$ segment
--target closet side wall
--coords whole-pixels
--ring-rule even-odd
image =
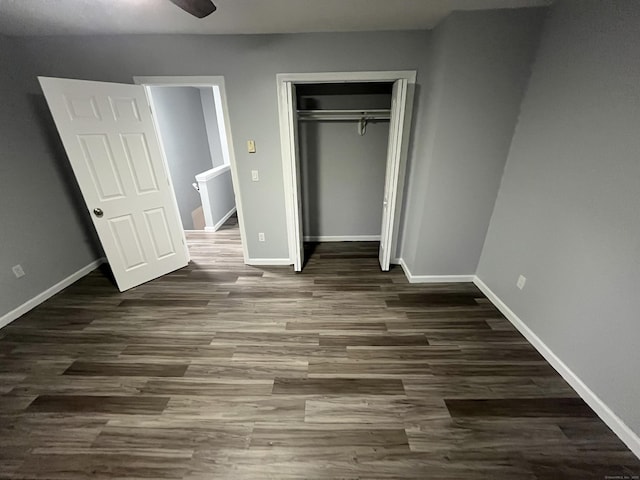
[[[224,165],[224,155],[222,149],[222,145],[220,137],[220,132],[217,115],[214,95],[212,87],[199,87],[200,92],[205,125],[207,132],[207,138],[211,155],[212,167],[214,168]]]

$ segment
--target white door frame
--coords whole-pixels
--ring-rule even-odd
[[[210,87],[214,86],[218,87],[220,93],[227,147],[228,147],[229,163],[231,170],[232,183],[236,202],[236,208],[240,232],[243,254],[245,264],[249,264],[249,259],[248,248],[246,242],[246,233],[242,205],[241,195],[238,180],[238,172],[232,137],[230,119],[225,86],[225,81],[223,76],[133,76],[134,83],[144,86],[148,97],[150,97],[149,87],[156,86],[173,86]],[[222,155],[227,155],[224,151]]]
[[[398,180],[397,184],[391,186],[396,192],[396,201],[391,244],[392,263],[397,263],[395,257],[401,214],[403,193],[405,182],[406,161],[408,149],[412,113],[413,97],[416,79],[416,71],[368,71],[364,72],[330,72],[308,73],[283,73],[276,76],[283,169],[286,221],[288,236],[289,254],[292,265],[297,255],[299,244],[298,234],[302,221],[302,212],[296,213],[297,183],[295,161],[295,157],[290,147],[292,141],[289,128],[284,128],[287,124],[289,103],[283,94],[283,87],[286,82],[297,84],[320,83],[343,83],[394,82],[405,79],[408,83],[406,110],[403,118],[399,125],[403,132],[400,144],[401,151]]]

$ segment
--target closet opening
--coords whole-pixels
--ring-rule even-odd
[[[401,194],[404,184],[404,167],[410,120],[410,100],[415,82],[415,72],[357,72],[351,73],[299,74],[278,74],[279,107],[290,255],[295,271],[303,270],[305,256],[318,247],[328,252],[352,250],[366,256],[377,253],[381,269],[387,271],[395,254]],[[342,244],[325,242],[367,242],[347,247]]]
[[[302,225],[305,259],[319,247],[323,252],[336,253],[347,251],[366,257],[378,251],[381,232],[392,90],[392,82],[353,83],[320,83],[299,85],[296,89],[296,99],[298,123],[298,141],[302,202]],[[351,245],[323,245],[327,242],[359,242]]]

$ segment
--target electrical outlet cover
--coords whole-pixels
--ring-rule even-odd
[[[21,265],[18,264],[11,268],[14,274],[16,277],[17,278],[23,277],[25,274],[25,273]]]

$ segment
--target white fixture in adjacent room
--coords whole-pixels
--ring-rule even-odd
[[[21,265],[19,264],[14,266],[13,265],[12,270],[13,272],[17,279],[18,278],[22,277],[26,274],[25,273]]]
[[[525,277],[522,275],[520,275],[518,279],[516,284],[519,289],[521,290],[524,288],[526,281],[526,277]]]

